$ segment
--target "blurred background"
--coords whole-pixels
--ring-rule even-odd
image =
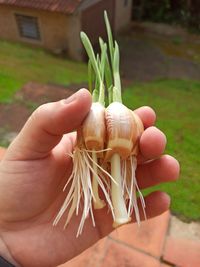
[[[123,86],[123,100],[132,109],[145,105],[151,106],[157,112],[157,120],[156,125],[166,134],[168,141],[166,152],[174,156],[181,162],[181,179],[177,182],[162,185],[148,190],[145,194],[155,189],[164,190],[170,194],[172,200],[171,213],[167,213],[151,222],[145,222],[144,230],[126,227],[87,252],[78,259],[65,266],[186,266],[194,267],[200,265],[200,126],[200,4],[198,0],[163,0],[159,1],[135,0],[82,0],[66,1],[6,0],[0,0],[0,146],[6,148],[20,130],[30,114],[41,104],[50,101],[54,101],[67,97],[82,87],[87,87],[87,72],[86,55],[81,44],[79,35],[81,30],[85,31],[89,36],[97,52],[98,48],[98,36],[106,37],[102,11],[107,10],[115,37],[119,44],[121,57],[121,74]],[[129,239],[128,229],[133,232],[133,241]],[[124,249],[131,250],[125,253],[116,253]],[[91,252],[95,260],[91,263]],[[145,261],[147,254],[149,258]],[[125,264],[130,261],[130,265]]]

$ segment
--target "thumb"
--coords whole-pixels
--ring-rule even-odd
[[[68,133],[80,127],[80,126],[90,109],[91,103],[91,96],[89,92],[85,89],[81,89],[67,99],[56,102],[45,104],[36,109],[30,117],[24,126],[19,134],[13,142],[9,147],[6,154],[5,158],[9,159],[22,160],[26,160],[37,159],[42,158],[48,155],[51,151],[59,142],[64,134]]]

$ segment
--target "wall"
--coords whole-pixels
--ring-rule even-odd
[[[13,7],[9,6],[0,5],[0,38],[12,41],[16,41],[28,43],[46,48],[54,52],[59,52],[63,50],[68,50],[69,56],[75,59],[81,59],[79,54],[76,54],[80,48],[79,35],[78,30],[80,29],[79,24],[79,15],[74,16],[68,16],[64,14],[54,12],[50,12],[31,9]],[[41,41],[20,37],[18,30],[17,24],[15,18],[15,13],[23,15],[34,16],[38,18],[39,26],[41,37]]]
[[[79,13],[80,14],[75,14],[67,17],[68,19],[68,29],[67,33],[68,47],[68,53],[71,58],[79,61],[82,60],[83,57],[82,52],[82,46],[80,38],[81,24],[81,14]]]
[[[121,31],[122,30],[128,26],[131,21],[132,4],[132,0],[115,0],[115,32]],[[126,2],[126,6],[125,4]]]
[[[63,50],[66,50],[71,58],[77,60],[81,60],[83,56],[82,50],[82,46],[80,40],[79,34],[82,27],[81,22],[81,10],[86,8],[90,3],[91,5],[91,1],[87,0],[80,10],[73,15],[67,15],[59,13],[54,12],[50,12],[31,9],[12,7],[13,6],[0,5],[0,38],[8,40],[29,43],[46,48],[50,50],[55,52],[59,52]],[[39,26],[41,35],[41,41],[37,41],[25,38],[20,37],[17,26],[14,13],[38,17]],[[131,17],[132,0],[119,0],[115,0],[115,12],[114,27],[116,32],[121,30],[129,24]],[[95,3],[101,1],[95,0]],[[127,1],[127,5],[125,6],[125,1]]]

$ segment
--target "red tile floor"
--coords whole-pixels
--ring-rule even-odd
[[[77,257],[58,267],[165,267],[169,266],[182,267],[200,267],[200,241],[186,239],[174,236],[169,236],[168,233],[170,225],[170,212],[168,211],[160,216],[142,223],[140,227],[135,224],[126,225],[116,230],[107,237],[103,239]],[[0,160],[2,157],[6,150],[0,147]]]
[[[121,227],[89,249],[84,252],[79,256],[69,262],[58,267],[165,267],[169,266],[178,267],[200,267],[200,241],[196,241],[187,239],[182,239],[174,237],[168,235],[168,231],[170,226],[170,212],[168,211],[163,214],[155,218],[142,223],[140,227],[135,224],[126,225]]]

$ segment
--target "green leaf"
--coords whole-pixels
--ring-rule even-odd
[[[109,21],[108,16],[106,11],[104,11],[104,18],[106,26],[108,38],[108,43],[110,52],[111,62],[111,63],[113,62],[114,52],[114,44],[112,34],[111,27]]]
[[[111,68],[108,58],[108,56],[106,53],[105,71],[105,79],[107,88],[110,88],[108,87],[113,86],[113,80]]]
[[[113,100],[112,98],[113,102],[118,102],[122,103],[122,101],[121,92],[118,90],[119,89],[114,86],[113,89]]]
[[[89,58],[88,65],[88,88],[91,94],[93,89],[93,87],[92,89],[93,81],[93,71],[91,61]]]
[[[105,64],[107,52],[107,44],[103,42],[104,41],[100,38],[99,37],[99,42],[101,50],[101,59],[99,59],[99,66],[101,77],[101,81],[99,87],[99,100],[98,100],[104,107],[105,103],[105,89],[104,84],[103,80],[104,82],[105,68]]]
[[[101,60],[100,67],[101,75],[101,79],[104,80],[105,69],[105,65],[107,52],[107,47],[106,43],[104,43],[101,50]]]
[[[99,93],[99,89],[100,83],[96,75],[95,80],[95,89],[98,90]]]
[[[108,99],[110,105],[113,101],[113,86],[111,85],[108,89]]]
[[[94,51],[93,49],[90,41],[86,34],[83,32],[81,32],[80,35],[81,39],[87,53],[92,65],[95,72],[99,80],[100,83],[101,79],[101,78],[97,62],[95,56]]]
[[[102,52],[103,45],[105,44],[105,43],[101,37],[99,37],[99,44]]]
[[[107,50],[107,45],[100,36],[99,41],[99,42],[102,54],[104,53],[104,46],[106,46],[105,61],[104,68],[103,73],[104,71],[104,76],[102,76],[102,78],[103,80],[105,75],[105,79],[107,88],[111,87],[112,89],[113,85],[112,73],[108,57]],[[104,60],[105,59],[101,60],[104,61]]]
[[[96,88],[93,90],[92,97],[92,101],[94,102],[98,102],[99,94],[98,90]]]
[[[120,58],[119,53],[119,47],[116,41],[115,42],[114,56],[113,59],[113,72],[119,72],[119,56]]]
[[[119,47],[116,41],[115,42],[115,46],[113,62],[113,70],[114,82],[115,92],[117,89],[118,93],[117,91],[117,96],[115,96],[119,98],[118,101],[121,102],[122,102],[121,91],[121,82],[119,70]],[[113,99],[115,93],[113,91]]]

